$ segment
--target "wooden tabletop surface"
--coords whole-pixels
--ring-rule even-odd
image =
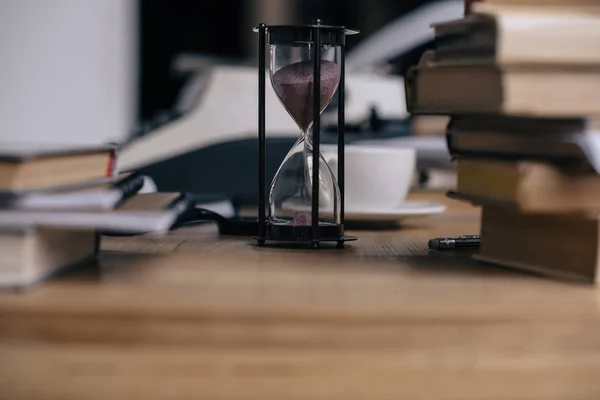
[[[446,214],[410,221],[397,230],[353,231],[360,239],[344,250],[329,249],[313,250],[257,247],[249,238],[219,238],[213,226],[192,227],[176,231],[166,238],[105,238],[98,265],[54,279],[26,292],[0,294],[0,399],[114,400],[195,399],[299,399],[457,399],[600,399],[600,297],[595,287],[552,280],[471,261],[468,253],[427,252],[427,238],[478,233],[478,211],[470,206],[447,199],[440,193],[413,193],[411,199],[447,202]]]

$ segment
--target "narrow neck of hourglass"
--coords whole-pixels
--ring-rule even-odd
[[[313,133],[312,124],[311,124],[306,131],[302,131],[301,138],[304,142],[305,143],[305,147],[307,146],[311,148],[312,148],[313,142]]]

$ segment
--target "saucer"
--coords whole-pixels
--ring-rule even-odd
[[[441,213],[445,211],[446,207],[444,204],[431,202],[407,201],[391,209],[359,208],[352,206],[346,206],[344,220],[350,222],[394,222],[404,220],[410,218],[423,217]]]
[[[403,220],[428,216],[445,212],[446,206],[441,203],[414,201],[406,201],[390,209],[361,207],[346,205],[344,218],[346,222],[397,222]],[[285,204],[284,209],[294,212],[303,211],[301,212],[309,211],[308,207],[293,205],[289,204]],[[326,215],[326,211],[322,214]]]

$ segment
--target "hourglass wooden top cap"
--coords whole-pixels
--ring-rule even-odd
[[[345,36],[359,33],[359,31],[341,26],[323,25],[317,20],[315,23],[307,25],[269,25],[261,24],[254,28],[254,32],[259,32],[261,27],[264,27],[268,35],[268,44],[288,46],[301,45],[309,44],[314,42],[313,34],[316,27],[320,32],[320,43],[323,45],[330,45],[337,46],[345,43]]]

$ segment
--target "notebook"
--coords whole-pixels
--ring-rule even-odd
[[[21,195],[10,198],[5,201],[5,208],[10,208],[26,210],[106,210],[115,208],[122,202],[139,192],[144,183],[144,176],[136,173],[127,173],[119,175],[118,179],[106,182],[93,183],[79,188],[55,189],[28,192]]]
[[[180,193],[146,193],[137,195],[127,200],[115,210],[18,210],[8,209],[0,210],[0,227],[21,228],[35,226],[49,227],[66,229],[95,230],[137,234],[153,232],[158,233],[166,233],[182,215],[191,208],[193,204],[188,195]]]

